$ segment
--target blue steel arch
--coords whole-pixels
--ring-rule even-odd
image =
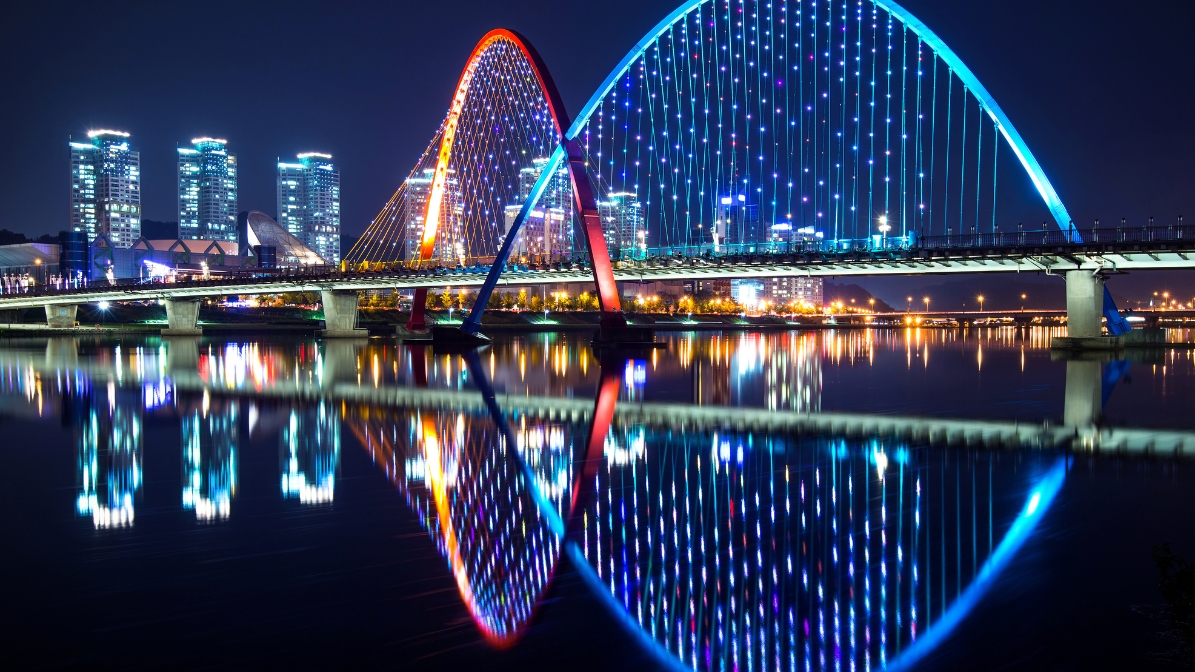
[[[550,156],[544,168],[509,230],[471,313],[463,322],[462,330],[468,333],[477,333],[485,305],[509,259],[513,240],[518,234],[525,220],[547,188],[552,178],[567,158],[566,144],[575,143],[603,101],[619,80],[638,59],[642,58],[661,36],[700,7],[715,0],[688,0],[661,21],[631,49],[594,93],[564,134],[563,141]],[[913,14],[892,0],[870,0],[873,5],[885,11],[910,30],[944,62],[984,109],[1019,160],[1057,224],[1075,242],[1082,241],[1065,206],[1035,157],[1007,116],[975,75],[949,46]]]
[[[980,81],[946,43],[910,12],[891,0],[871,0],[873,4],[889,13],[910,29],[942,59],[968,88],[985,109],[1020,161],[1060,228],[1078,235],[1065,206],[1035,157],[1009,119]],[[663,34],[697,8],[715,0],[689,0],[654,27],[648,34],[635,45],[597,90],[573,121],[565,136],[568,141],[577,138],[607,95],[632,64],[644,55]],[[559,156],[557,162],[563,158],[563,151],[558,151]]]

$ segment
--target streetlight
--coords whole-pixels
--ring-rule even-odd
[[[887,223],[887,219],[886,215],[881,215],[878,220],[879,222],[878,230],[882,233],[883,239],[882,247],[886,247],[886,241],[887,233],[891,230],[891,226]]]
[[[1026,296],[1026,294],[1022,293],[1021,296],[1022,303],[1021,306],[1021,312],[1024,313],[1024,307]]]
[[[983,304],[985,297],[982,295],[978,295],[977,297],[980,307],[980,311],[982,314],[983,310]]]
[[[906,312],[909,313],[911,312],[911,302],[913,299],[913,297],[909,296],[907,298],[907,307]]]
[[[930,299],[931,298],[927,296],[922,298],[925,304],[927,314],[929,311]]]
[[[872,312],[874,313],[875,298],[870,298],[868,301]]]

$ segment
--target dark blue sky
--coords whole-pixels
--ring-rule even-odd
[[[569,108],[576,111],[634,43],[677,4],[678,0],[608,0],[598,3],[545,0],[430,2],[215,2],[198,3],[124,2],[30,2],[8,9],[0,30],[4,100],[0,113],[7,135],[5,158],[0,163],[0,226],[32,234],[64,229],[68,215],[68,136],[101,127],[128,130],[142,155],[145,217],[163,220],[176,219],[175,146],[201,134],[227,138],[240,161],[240,209],[274,210],[275,159],[313,150],[331,152],[342,170],[344,231],[357,235],[400,183],[445,112],[457,76],[474,42],[490,28],[504,26],[523,32],[545,57]],[[904,4],[944,38],[987,86],[1031,146],[1077,222],[1158,219],[1165,222],[1184,212],[1193,218],[1195,55],[1188,42],[1195,31],[1195,3],[1185,0],[1134,3],[1069,0],[1003,0],[997,3],[948,0],[906,0]]]

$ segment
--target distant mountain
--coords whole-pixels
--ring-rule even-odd
[[[57,234],[44,234],[35,238],[29,238],[25,234],[11,231],[7,229],[0,229],[0,245],[11,245],[29,243],[58,244],[59,239]]]
[[[1022,305],[1021,294],[1025,295],[1024,304],[1026,308],[1065,309],[1065,277],[1040,273],[976,273],[951,275],[883,276],[851,278],[865,290],[903,310],[910,304],[915,308],[924,306],[923,297],[930,297],[930,310],[978,309],[978,296],[984,296],[983,308],[1012,311]],[[1110,276],[1107,286],[1120,309],[1147,307],[1151,299],[1165,292],[1185,302],[1195,302],[1195,272],[1176,270],[1172,271],[1141,271]]]
[[[1025,295],[1024,305],[1029,308],[1060,309],[1065,307],[1065,284],[1061,277],[1038,274],[989,274],[896,276],[859,277],[856,282],[902,311],[910,307],[924,309],[927,296],[930,310],[978,310],[980,306],[979,295],[984,297],[983,308],[1007,310],[1019,308],[1022,304],[1021,294]]]

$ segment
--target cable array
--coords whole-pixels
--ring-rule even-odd
[[[519,205],[537,176],[536,159],[546,159],[561,141],[533,67],[517,44],[510,39],[498,38],[488,43],[470,61],[458,87],[459,113],[455,104],[405,180],[345,259],[351,264],[413,262],[447,266],[470,265],[492,259],[507,226],[508,208]],[[447,167],[434,235],[434,251],[430,257],[420,258],[420,248],[430,202],[435,196],[433,181],[439,160],[446,153]]]
[[[1027,146],[977,78],[931,30],[891,0],[689,0],[636,47],[597,92],[565,135],[580,144],[612,258],[794,249],[837,251],[914,244],[918,237],[997,233],[1017,223],[1001,219],[1000,204],[1014,203],[1018,219],[1048,213],[1063,230],[1073,228],[1069,215]],[[352,263],[410,261],[456,266],[488,263],[543,171],[543,162],[562,146],[536,69],[513,36],[483,41],[467,66],[448,116],[404,183],[347,258]],[[561,170],[542,191],[519,235],[515,260],[551,261],[581,253],[569,180]],[[446,166],[442,198],[426,186]],[[1043,198],[1036,208],[1020,199],[1028,187]],[[424,231],[423,217],[439,212],[433,236]],[[434,251],[421,256],[415,248],[421,237]],[[1019,163],[1029,180],[1011,175]],[[998,160],[1011,151],[1018,162]]]
[[[878,3],[868,2],[710,0],[697,3],[662,30],[615,77],[579,130],[590,168],[607,191],[631,193],[643,205],[642,247],[683,253],[737,246],[751,248],[834,240],[846,247],[871,238],[995,231],[998,227],[997,154],[1009,151],[993,112],[920,34]]]

